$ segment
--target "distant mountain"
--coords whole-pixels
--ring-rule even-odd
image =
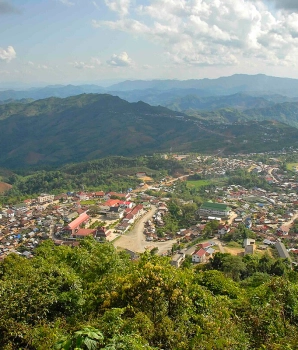
[[[290,102],[286,98],[298,97],[298,79],[283,78],[267,76],[262,74],[254,75],[237,74],[232,76],[215,79],[170,80],[154,80],[148,81],[142,80],[130,81],[126,81],[112,85],[108,87],[103,87],[95,85],[80,85],[76,86],[72,85],[54,85],[41,88],[34,88],[21,91],[8,90],[0,91],[0,101],[26,99],[30,98],[36,100],[51,97],[58,97],[63,98],[78,95],[84,93],[108,93],[119,97],[125,99],[130,102],[142,101],[154,105],[167,105],[174,102],[173,99],[192,95],[198,97],[223,96],[232,95],[243,93],[250,96],[264,98],[269,101],[280,103],[281,102]]]
[[[51,97],[58,97],[63,98],[78,95],[84,93],[100,93],[105,92],[105,89],[99,86],[95,85],[82,85],[78,86],[70,85],[65,86],[61,85],[52,85],[54,86],[49,86],[42,88],[34,88],[22,91],[18,91],[10,90],[0,91],[0,101],[10,100],[31,99],[37,100],[46,98]]]
[[[110,86],[110,90],[120,91],[154,89],[157,90],[182,89],[196,89],[203,90],[209,94],[209,96],[216,95],[228,95],[240,92],[261,92],[281,94],[292,97],[298,96],[298,79],[283,78],[267,76],[263,74],[254,75],[236,74],[228,77],[221,77],[217,79],[196,79],[180,81],[178,80],[160,80],[144,81],[140,80],[134,81],[126,81]]]
[[[262,121],[267,120],[276,121],[287,124],[293,127],[298,128],[298,102],[286,102],[282,103],[274,104],[270,106],[262,108],[254,108],[243,110],[238,109],[234,108],[223,108],[216,110],[209,111],[197,110],[187,110],[186,112],[190,115],[198,118],[203,120],[207,120],[215,122],[224,123],[246,122],[251,121]]]
[[[261,97],[255,97],[242,93],[238,93],[233,95],[223,96],[200,97],[192,95],[188,95],[183,97],[178,97],[167,103],[163,104],[165,106],[173,110],[179,111],[200,110],[205,110],[209,111],[230,107],[241,110],[256,108],[269,107],[275,104],[271,101],[270,101],[265,98]]]
[[[276,104],[272,106],[264,108],[254,109],[248,110],[243,113],[248,119],[253,120],[275,120],[298,128],[298,102],[294,102],[290,103],[288,102],[286,103]]]
[[[267,121],[259,122],[238,122],[228,125],[195,119],[163,107],[154,107],[142,102],[130,103],[112,95],[85,94],[64,99],[52,98],[41,100],[26,104],[8,104],[0,106],[0,166],[15,168],[33,165],[55,165],[94,159],[111,155],[118,155],[127,156],[145,154],[151,154],[155,152],[187,152],[193,151],[223,153],[267,151],[279,149],[290,146],[298,147],[298,130],[276,122]]]

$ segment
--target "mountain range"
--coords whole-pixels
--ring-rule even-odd
[[[94,84],[74,86],[76,85],[53,85],[41,88],[32,88],[20,91],[10,90],[0,91],[0,101],[26,99],[41,99],[49,97],[59,97],[63,98],[84,93],[108,93],[126,99],[130,102],[135,102],[142,100],[151,104],[164,104],[159,101],[168,100],[172,98],[190,95],[203,97],[210,96],[220,96],[233,95],[242,92],[253,96],[280,95],[288,97],[298,97],[298,79],[283,78],[267,76],[262,74],[254,75],[237,74],[227,77],[223,77],[215,79],[197,79],[178,81],[180,80],[154,80],[148,81],[140,80],[117,83],[105,88]]]
[[[84,94],[63,99],[53,97],[28,103],[9,103],[0,106],[0,131],[1,135],[0,144],[0,167],[19,168],[27,166],[34,166],[55,165],[94,159],[106,156],[115,155],[129,156],[133,155],[150,154],[157,152],[203,152],[226,153],[268,151],[298,145],[298,129],[287,126],[276,121],[254,121],[244,120],[231,122],[227,124],[216,121],[200,119],[159,106],[155,107],[142,102],[130,103],[117,97],[106,94]]]

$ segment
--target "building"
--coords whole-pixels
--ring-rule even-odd
[[[255,240],[253,239],[248,238],[244,239],[243,245],[245,250],[244,255],[250,254],[254,254],[255,248]]]
[[[55,196],[53,195],[42,193],[44,194],[40,194],[40,197],[39,195],[37,199],[38,203],[40,203],[51,202],[53,201]]]
[[[285,259],[289,259],[290,261],[290,257],[288,252],[287,249],[286,249],[284,244],[280,242],[276,242],[275,246],[277,250],[280,257],[281,258]]]
[[[202,217],[214,216],[217,217],[228,217],[230,214],[231,208],[227,206],[229,205],[219,203],[207,202],[206,202],[202,204],[198,212],[198,214]]]
[[[195,263],[201,263],[206,262],[207,258],[207,256],[206,258],[207,253],[205,249],[201,248],[201,249],[195,252],[192,256],[192,262]]]
[[[82,227],[81,226],[89,221],[89,217],[86,212],[84,212],[78,217],[67,225],[64,229],[67,231],[71,231],[71,234],[73,234],[78,230]]]
[[[171,265],[179,268],[185,259],[185,254],[183,253],[179,253],[175,254],[172,258]]]
[[[95,236],[96,230],[94,229],[79,229],[72,233],[71,237],[75,239],[83,239],[88,236]]]

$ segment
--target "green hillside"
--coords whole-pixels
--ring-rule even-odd
[[[283,103],[277,103],[273,105],[262,108],[254,108],[243,110],[239,108],[237,109],[234,107],[229,107],[207,111],[200,110],[196,109],[187,109],[183,111],[183,112],[202,120],[207,120],[222,123],[230,123],[239,122],[272,120],[287,124],[294,127],[298,128],[298,102],[285,102]]]
[[[170,265],[170,257],[159,257],[147,252],[138,261],[130,261],[127,252],[117,252],[111,244],[99,243],[86,238],[78,247],[64,246],[57,247],[52,241],[47,241],[37,248],[31,260],[12,253],[0,263],[0,329],[1,349],[60,350],[90,349],[121,350],[192,350],[196,349],[209,350],[238,350],[261,349],[274,350],[297,349],[298,293],[297,272],[290,269],[289,262],[281,259],[272,259],[268,254],[261,257],[248,255],[244,257],[218,253],[204,266],[176,268]]]
[[[178,152],[192,151],[207,152],[224,152],[228,153],[238,151],[248,152],[253,151],[273,150],[296,145],[298,138],[298,130],[289,128],[285,125],[271,122],[254,122],[238,123],[238,117],[233,120],[237,122],[231,125],[222,125],[217,122],[203,121],[175,112],[163,107],[153,107],[142,102],[131,103],[110,95],[85,94],[64,99],[51,98],[26,104],[8,104],[0,106],[0,131],[1,135],[0,144],[0,166],[11,168],[20,168],[25,166],[46,165],[57,165],[88,160],[114,155],[129,156],[169,151]],[[231,116],[234,114],[232,109]]]

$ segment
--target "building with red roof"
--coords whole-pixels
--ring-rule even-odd
[[[90,217],[88,216],[86,212],[85,212],[81,214],[81,215],[71,222],[65,227],[65,230],[70,231],[71,231],[72,234],[76,232],[75,231],[81,228],[81,224],[82,225],[88,222]]]
[[[205,249],[201,248],[201,249],[195,252],[192,256],[192,262],[197,263],[201,263],[206,261],[206,255],[207,253]]]
[[[94,237],[96,233],[96,229],[81,229],[81,228],[72,233],[71,237],[77,239],[82,239],[88,236],[92,236]]]

